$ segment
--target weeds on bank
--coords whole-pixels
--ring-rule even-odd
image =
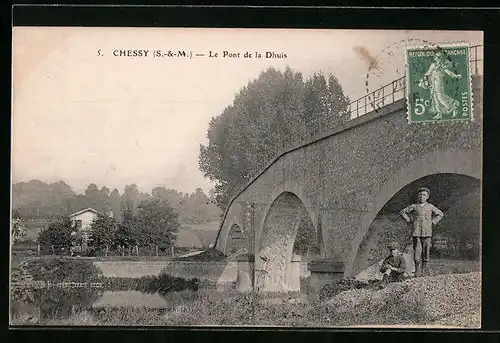
[[[41,318],[36,324],[43,325],[88,325],[111,326],[178,326],[203,325],[242,326],[248,325],[265,326],[280,326],[295,327],[314,326],[318,327],[390,324],[427,324],[430,320],[423,297],[403,301],[403,294],[391,293],[376,301],[368,296],[349,311],[329,306],[327,302],[301,303],[291,303],[289,298],[251,293],[243,294],[230,291],[226,292],[201,291],[197,292],[187,291],[170,293],[165,296],[169,308],[163,309],[133,308],[119,308],[91,309],[80,311],[64,319]]]

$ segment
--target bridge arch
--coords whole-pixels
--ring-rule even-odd
[[[225,219],[225,228],[221,232],[221,237],[219,238],[219,242],[222,242],[220,249],[226,256],[229,252],[228,248],[231,242],[231,231],[235,229],[235,228],[239,228],[248,242],[248,236],[240,219],[240,216],[235,215]]]
[[[290,193],[295,195],[300,200],[307,210],[312,221],[314,228],[318,228],[318,216],[314,209],[313,204],[307,196],[300,184],[296,182],[284,181],[286,182],[273,190],[270,197],[268,197],[272,200],[268,202],[262,209],[264,214],[261,219],[256,228],[255,243],[256,241],[256,249],[258,249],[261,239],[261,237],[265,223],[267,219],[267,216],[270,212],[271,208],[280,195],[286,193]]]
[[[281,192],[270,205],[267,211],[262,224],[260,236],[257,242],[255,258],[255,286],[257,290],[265,292],[287,292],[289,289],[289,285],[293,282],[290,278],[290,268],[294,244],[299,227],[304,220],[316,230],[310,210],[296,194],[291,192]]]
[[[249,238],[243,226],[239,222],[239,220],[234,220],[230,226],[227,237],[225,247],[225,254],[228,255],[234,254],[244,248],[244,251],[240,252],[244,253],[248,252]]]
[[[361,221],[361,226],[356,235],[352,243],[351,249],[352,253],[347,262],[346,276],[353,276],[357,272],[356,267],[360,259],[365,252],[362,248],[362,244],[368,237],[370,227],[377,215],[388,202],[399,192],[405,187],[419,180],[431,175],[448,174],[462,175],[481,181],[480,172],[481,158],[480,151],[465,149],[448,149],[446,150],[435,150],[412,160],[393,174],[378,188],[374,190],[374,201],[369,205],[369,210],[363,217]]]

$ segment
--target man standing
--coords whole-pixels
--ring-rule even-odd
[[[380,272],[383,273],[383,282],[386,283],[391,282],[400,281],[404,279],[406,275],[406,263],[403,255],[399,251],[399,244],[396,242],[392,242],[387,246],[390,251],[390,255],[384,259],[380,268]]]
[[[410,205],[400,211],[400,214],[408,224],[412,224],[413,232],[412,231],[415,267],[415,276],[421,276],[423,272],[426,276],[428,273],[427,265],[430,258],[430,252],[432,233],[432,227],[438,223],[444,216],[443,212],[433,205],[427,202],[430,195],[430,189],[423,187],[418,189],[417,193],[418,203]],[[407,214],[412,214],[413,219]],[[436,216],[433,218],[433,214]]]

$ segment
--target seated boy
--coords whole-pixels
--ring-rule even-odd
[[[380,271],[383,275],[383,280],[385,283],[390,282],[400,281],[406,278],[406,263],[403,254],[399,250],[399,244],[396,242],[391,242],[388,246],[390,252],[390,256],[386,257],[381,266]]]

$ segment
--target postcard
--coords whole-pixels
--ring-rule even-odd
[[[11,326],[166,326],[373,328],[481,328],[481,248],[483,31],[292,29],[247,29],[119,27],[13,27],[10,308]]]

